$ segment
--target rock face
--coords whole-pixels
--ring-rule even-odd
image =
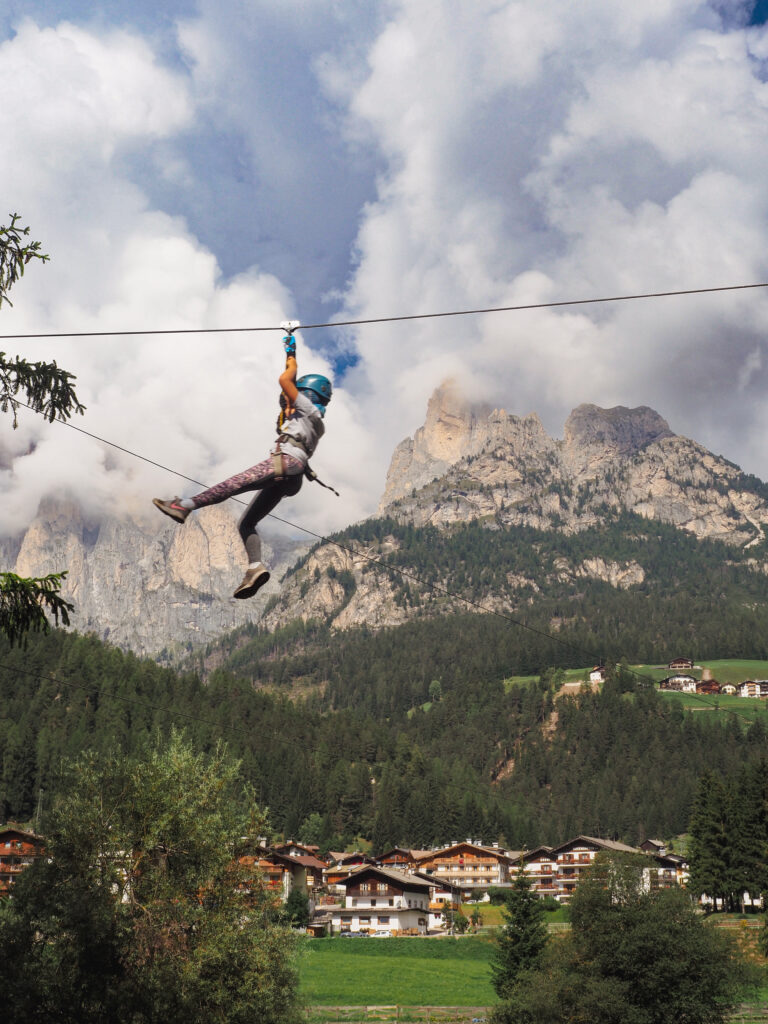
[[[50,499],[41,504],[38,515],[22,538],[0,541],[0,565],[22,576],[40,576],[66,568],[68,574],[62,593],[76,605],[71,626],[81,632],[91,632],[119,646],[143,655],[175,654],[209,642],[224,632],[259,619],[271,594],[279,592],[279,577],[307,546],[286,545],[277,550],[264,542],[264,555],[272,570],[272,579],[256,598],[238,602],[231,595],[243,572],[245,561],[235,522],[225,506],[206,508],[188,519],[182,527],[157,517],[149,522],[108,517],[100,522],[89,520],[74,501]]]
[[[379,511],[410,523],[443,525],[480,518],[492,518],[500,525],[523,525],[574,532],[601,522],[607,509],[633,511],[645,517],[671,523],[702,538],[714,538],[743,547],[762,539],[764,525],[768,526],[768,502],[758,481],[746,477],[737,466],[712,454],[692,440],[675,435],[660,415],[648,407],[601,409],[593,405],[581,405],[568,417],[562,442],[548,436],[537,416],[516,417],[501,410],[488,411],[461,407],[461,415],[455,415],[459,402],[454,386],[438,389],[430,401],[430,422],[411,439],[399,445],[393,457]],[[435,440],[446,420],[450,423],[450,445],[444,444],[438,459]]]
[[[433,395],[428,403],[425,423],[412,438],[407,438],[397,446],[392,458],[385,489],[380,505],[380,511],[403,495],[423,486],[436,477],[442,476],[452,464],[469,455],[482,446],[486,438],[485,423],[491,408],[483,406],[472,407],[464,398],[455,380],[447,380]]]

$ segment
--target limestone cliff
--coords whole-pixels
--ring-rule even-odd
[[[90,632],[141,655],[171,654],[209,642],[224,632],[259,619],[270,596],[279,590],[279,578],[306,546],[285,543],[277,548],[264,542],[264,555],[272,570],[272,579],[255,599],[240,602],[231,597],[244,569],[244,556],[233,518],[224,505],[203,509],[180,527],[158,516],[145,520],[107,516],[100,521],[89,519],[75,502],[65,499],[49,499],[42,503],[37,516],[23,536],[0,542],[0,565],[23,576],[38,576],[65,569],[69,572],[62,593],[76,605],[71,626],[81,632]]]
[[[465,408],[460,422],[454,417],[450,451],[459,455],[443,461],[444,471],[425,480],[430,433],[425,425],[410,443],[413,454],[409,463],[407,442],[402,442],[393,458],[379,512],[418,525],[429,523],[444,525],[479,518],[492,518],[500,525],[527,525],[573,532],[601,522],[607,509],[623,509],[671,523],[702,538],[716,538],[741,547],[759,541],[768,522],[768,503],[758,482],[747,478],[736,465],[712,454],[692,440],[675,435],[661,416],[647,407],[602,409],[584,404],[573,411],[566,422],[563,440],[550,439],[536,415],[520,418],[500,410],[482,412]],[[439,389],[430,401],[431,421],[437,425],[444,421],[443,404],[454,410],[457,400],[452,390]]]

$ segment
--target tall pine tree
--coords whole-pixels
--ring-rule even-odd
[[[522,972],[537,967],[548,939],[547,927],[544,921],[544,910],[540,900],[533,890],[521,857],[516,879],[507,896],[503,911],[505,924],[500,933],[492,965],[492,984],[500,998],[505,999],[510,997]]]

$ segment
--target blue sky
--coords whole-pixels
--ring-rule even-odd
[[[768,280],[768,6],[732,0],[650,0],[642,5],[526,0],[282,0],[201,0],[163,3],[6,2],[0,14],[1,186],[9,209],[19,210],[52,255],[51,264],[29,271],[2,323],[6,332],[263,325],[294,316],[306,323]],[[344,503],[314,494],[297,499],[327,529],[375,509],[393,446],[422,423],[428,395],[449,375],[469,394],[520,415],[536,410],[555,436],[574,405],[654,406],[674,428],[767,478],[766,421],[768,294],[749,294],[309,332],[300,336],[301,367],[335,373],[338,385],[320,461],[345,492]],[[23,355],[52,357],[76,371],[92,428],[199,478],[213,479],[255,461],[270,441],[275,383],[282,362],[279,333],[168,340],[24,342]],[[85,452],[44,425],[27,422],[0,443],[5,533],[29,520],[46,489],[76,486],[98,502],[117,492],[138,506],[162,481],[97,448]]]

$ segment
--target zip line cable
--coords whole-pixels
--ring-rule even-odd
[[[395,572],[400,578],[411,580],[433,592],[460,602],[485,614],[492,614],[521,629],[559,644],[600,664],[601,659],[587,648],[526,623],[504,611],[484,605],[460,594],[456,594],[448,588],[425,580],[415,573],[395,565],[390,565],[378,558],[364,553],[297,523],[270,512],[267,517],[299,531],[326,544],[331,544],[355,558],[362,558],[386,572]],[[55,422],[110,446],[132,457],[196,485],[205,488],[207,484],[130,449],[75,425],[58,417]],[[655,683],[651,677],[628,667],[626,671],[646,683]],[[697,694],[687,694],[718,711],[718,704]],[[751,723],[751,719],[736,711],[724,708],[725,713]],[[35,412],[26,402],[13,399],[18,405]],[[248,505],[240,497],[231,499],[241,505]]]
[[[511,312],[669,297],[768,288],[768,282],[759,283],[621,295],[494,307],[416,314],[305,324],[299,330],[353,326],[476,315],[505,312]],[[254,326],[248,327],[156,329],[105,331],[0,334],[0,340],[60,338],[209,334],[276,331],[283,329],[278,326]]]

